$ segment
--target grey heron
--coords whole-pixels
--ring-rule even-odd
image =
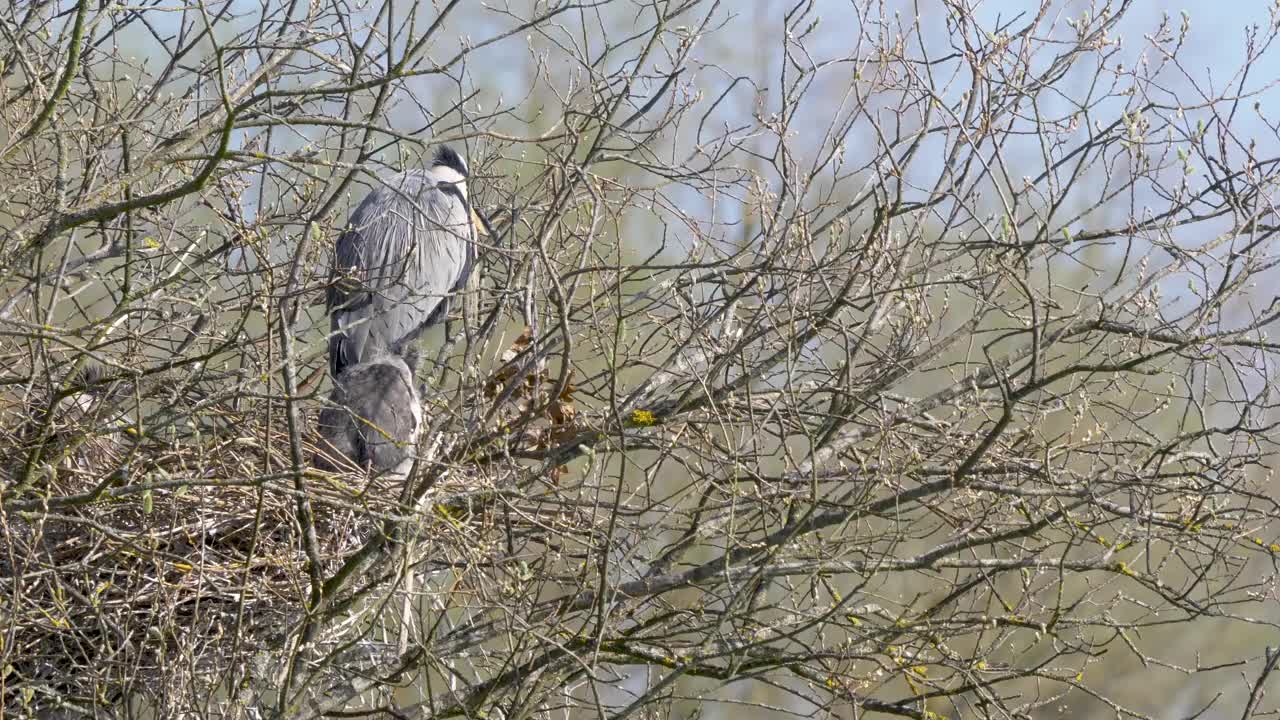
[[[468,169],[462,157],[449,146],[439,146],[429,169],[411,170],[388,179],[361,202],[351,216],[348,229],[337,239],[333,275],[326,302],[332,320],[329,347],[331,375],[336,379],[347,368],[384,352],[406,357],[412,370],[417,361],[412,346],[425,329],[446,317],[449,298],[463,288],[474,265],[476,236],[490,234],[487,222],[471,207],[467,189]]]
[[[409,366],[398,355],[380,354],[375,357],[346,368],[335,379],[331,404],[320,413],[318,424],[323,441],[319,464],[330,469],[338,469],[340,456],[375,472],[390,471],[402,477],[408,473],[413,461],[416,443],[423,424],[421,404]]]

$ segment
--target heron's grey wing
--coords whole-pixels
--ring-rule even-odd
[[[374,189],[356,208],[349,220],[348,227],[336,241],[331,277],[327,292],[327,309],[331,317],[331,333],[329,343],[331,375],[336,379],[345,368],[358,364],[364,353],[369,331],[368,319],[374,294],[367,282],[369,275],[365,258],[367,248],[382,230],[384,210],[391,198],[384,187]]]
[[[340,235],[334,249],[334,262],[325,304],[329,314],[329,371],[335,379],[347,368],[360,362],[360,357],[369,329],[366,323],[357,323],[367,312],[372,296],[362,280],[360,248],[366,241],[356,220],[361,217],[361,211],[370,200],[371,196],[365,199],[352,217],[352,226]]]
[[[330,407],[322,411],[319,424],[322,436],[332,449],[359,465],[369,464],[375,472],[395,469],[406,460],[411,460],[421,427],[421,405],[407,365],[398,357],[383,356],[371,361],[352,366],[336,379]]]

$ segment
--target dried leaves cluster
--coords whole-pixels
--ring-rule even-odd
[[[545,359],[534,361],[531,370],[520,372],[522,362],[532,356],[533,342],[532,328],[527,327],[498,358],[500,365],[484,385],[484,396],[499,409],[490,419],[490,432],[507,435],[507,442],[532,451],[543,451],[562,446],[573,440],[585,429],[576,422],[577,410],[571,367],[563,384],[558,383]],[[551,470],[553,478],[569,473],[568,465],[560,465]],[[512,423],[523,424],[523,430],[519,435],[509,434]]]

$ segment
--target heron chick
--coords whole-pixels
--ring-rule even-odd
[[[403,477],[411,468],[423,422],[420,398],[414,385],[412,373],[404,360],[396,355],[383,354],[346,368],[335,380],[329,406],[321,412],[318,424],[322,442],[317,464],[328,469],[338,469],[343,457],[358,466],[380,473],[389,471]]]
[[[331,322],[329,348],[331,377],[338,378],[347,368],[385,353],[406,357],[412,370],[417,363],[413,345],[426,328],[446,318],[449,299],[463,289],[475,263],[477,236],[491,234],[486,221],[471,206],[467,189],[468,167],[460,155],[449,146],[440,146],[427,170],[413,170],[388,178],[357,206],[346,230],[336,241],[332,276],[326,300]]]

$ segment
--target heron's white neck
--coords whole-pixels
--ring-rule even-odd
[[[452,183],[463,193],[465,198],[467,194],[466,179],[467,178],[452,168],[445,166],[436,166],[431,169],[431,174],[437,183],[441,182]]]

